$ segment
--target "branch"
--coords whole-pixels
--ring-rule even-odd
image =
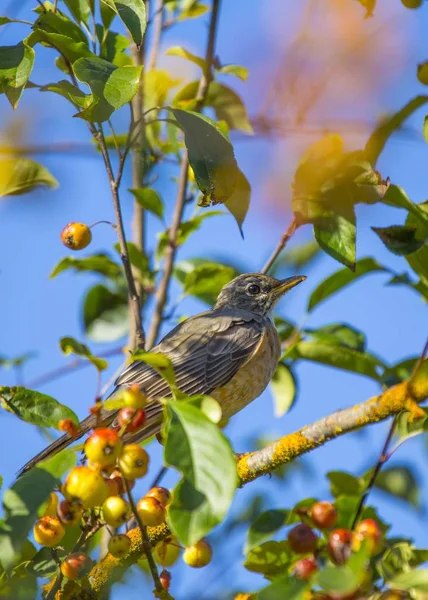
[[[377,423],[406,410],[410,411],[413,418],[425,416],[418,405],[428,398],[428,378],[422,376],[393,386],[381,394],[354,406],[332,414],[291,434],[286,435],[267,447],[254,452],[238,455],[237,468],[241,486],[271,472],[277,468],[340,436],[371,424]],[[144,541],[138,528],[134,528],[128,534],[132,543],[130,553],[127,558],[121,561],[109,555],[94,567],[89,576],[89,583],[94,594],[99,594],[122,576],[126,569],[137,562],[144,553]],[[146,529],[152,547],[171,534],[167,526],[163,525],[159,527]],[[83,600],[85,596],[77,595],[74,600]],[[428,360],[424,360],[424,365],[428,371]]]
[[[289,226],[282,236],[277,246],[268,260],[261,272],[265,274],[270,270],[280,254],[287,244],[290,239],[294,234],[297,229],[298,225],[296,220],[294,217]]]
[[[149,63],[149,69],[154,69],[156,66],[158,57],[161,38],[163,30],[163,10],[164,0],[156,0],[154,8],[153,19],[153,28],[154,26],[153,36],[152,51]]]
[[[151,348],[155,343],[163,320],[163,315],[168,296],[168,291],[177,249],[177,239],[185,206],[189,165],[187,152],[185,151],[182,159],[174,214],[168,236],[168,242],[166,248],[163,275],[155,296],[156,302],[153,316],[147,339],[147,347]],[[218,24],[218,19],[220,4],[220,0],[213,0],[209,29],[209,33],[205,57],[205,68],[198,87],[195,111],[200,111],[205,101],[209,85],[212,80],[212,66],[214,61],[215,43]]]

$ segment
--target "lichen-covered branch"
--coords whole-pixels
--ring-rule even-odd
[[[426,359],[418,371],[419,375],[406,382],[395,385],[379,395],[352,407],[336,412],[293,433],[286,435],[267,447],[257,451],[239,455],[237,463],[238,474],[242,485],[264,475],[335,438],[365,426],[377,423],[406,410],[416,419],[425,415],[418,405],[428,398],[428,359]],[[55,600],[85,600],[92,597],[102,597],[102,592],[121,577],[125,570],[144,556],[144,543],[139,529],[135,528],[129,532],[132,544],[129,556],[123,560],[116,559],[109,555],[93,568],[88,579],[88,588],[76,594],[76,589],[71,593],[72,584],[57,596]],[[155,528],[148,528],[148,533],[152,546],[172,533],[166,525]]]

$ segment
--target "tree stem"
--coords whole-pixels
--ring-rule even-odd
[[[298,226],[295,218],[294,217],[290,224],[282,236],[277,246],[268,260],[264,266],[261,272],[265,274],[270,270],[280,254],[287,244],[290,239],[294,234]]]

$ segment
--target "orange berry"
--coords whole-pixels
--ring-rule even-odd
[[[292,550],[296,553],[303,554],[312,553],[316,550],[318,538],[312,529],[304,523],[300,523],[290,530],[288,534],[288,541]]]
[[[70,419],[63,419],[65,420],[60,420],[58,423],[58,429],[61,431],[68,433],[73,437],[77,436],[79,432],[79,427],[73,423],[74,422]]]
[[[67,500],[63,500],[57,507],[57,514],[59,518],[64,525],[69,526],[77,525],[80,521],[83,514],[83,508],[80,504],[75,502],[71,502]]]
[[[131,407],[125,407],[120,410],[118,417],[118,421],[121,428],[128,432],[132,433],[140,430],[144,425],[146,419],[146,415],[144,410],[140,409],[136,409]]]
[[[84,450],[88,460],[100,466],[106,466],[113,465],[120,454],[122,447],[122,442],[118,434],[110,428],[99,428],[94,430],[85,443]]]
[[[372,555],[378,554],[381,550],[383,546],[383,534],[377,522],[373,519],[369,518],[361,521],[356,527],[352,542],[352,547],[356,552],[360,548],[363,540],[367,540],[368,546]]]
[[[67,556],[64,560],[61,565],[61,571],[64,576],[71,580],[76,581],[87,575],[90,571],[94,563],[94,561],[86,554],[82,552],[76,552]]]
[[[93,508],[102,504],[107,496],[107,486],[102,475],[98,472],[86,466],[79,466],[73,468],[67,477],[63,486],[63,493],[67,500],[80,502],[84,508]]]
[[[199,568],[203,567],[207,565],[211,562],[213,552],[210,544],[205,540],[203,539],[195,544],[186,548],[183,555],[183,559],[186,564],[194,568]]]
[[[327,529],[331,528],[335,526],[337,522],[337,511],[333,504],[326,501],[317,502],[312,506],[310,515],[313,523],[317,528],[322,529]]]
[[[156,526],[160,525],[164,523],[166,518],[166,509],[159,501],[152,497],[147,496],[140,499],[137,505],[137,510],[143,524],[147,526]]]
[[[131,518],[131,505],[119,496],[111,496],[106,499],[102,507],[102,513],[104,521],[109,525],[113,527],[118,528]]]
[[[164,569],[163,569],[159,577],[162,587],[167,591],[169,590],[171,581],[171,573]]]
[[[173,565],[178,559],[181,550],[179,542],[174,536],[171,536],[166,538],[160,542],[156,545],[153,551],[153,557],[157,563],[164,567],[169,567]]]
[[[332,531],[329,536],[328,541],[328,552],[333,562],[338,565],[343,565],[347,560],[351,553],[352,533],[349,529],[340,528]]]
[[[165,508],[170,504],[172,498],[171,493],[168,489],[159,486],[150,489],[145,496],[156,498]]]
[[[119,534],[111,537],[108,543],[108,549],[111,555],[117,558],[122,558],[126,556],[129,552],[131,545],[131,540],[127,535],[123,534]]]
[[[42,546],[53,547],[59,544],[65,533],[64,528],[59,519],[55,517],[44,516],[35,523],[33,530],[35,541]]]
[[[148,398],[140,390],[138,385],[133,385],[121,391],[121,396],[125,407],[128,407],[136,409],[143,409],[148,403]]]
[[[63,244],[70,249],[75,251],[83,249],[89,245],[92,239],[92,234],[90,229],[85,223],[71,222],[61,231],[61,239]]]
[[[123,477],[128,480],[134,480],[143,477],[147,473],[149,461],[149,456],[145,450],[137,444],[127,444],[123,449],[118,461],[120,471]]]

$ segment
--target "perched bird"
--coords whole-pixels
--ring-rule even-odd
[[[280,280],[258,273],[249,273],[237,277],[223,287],[213,308],[190,318],[177,325],[152,351],[162,353],[169,358],[174,369],[177,386],[185,395],[205,394],[214,397],[221,406],[223,418],[229,418],[241,410],[263,392],[274,374],[280,355],[280,340],[270,315],[279,298],[292,288],[305,280],[306,276],[295,276]],[[139,442],[159,432],[162,424],[163,406],[157,399],[171,397],[171,391],[165,380],[151,367],[141,361],[135,361],[125,368],[116,381],[112,397],[126,387],[137,385],[151,401],[146,408],[146,423],[142,430],[124,436],[124,442]],[[22,469],[22,473],[33,467],[39,462],[50,457],[69,445],[78,438],[66,434],[57,440],[27,463]],[[118,411],[107,411],[103,409],[98,417],[98,426],[108,426],[114,422]],[[91,416],[80,423],[79,438],[97,424],[95,416]]]

